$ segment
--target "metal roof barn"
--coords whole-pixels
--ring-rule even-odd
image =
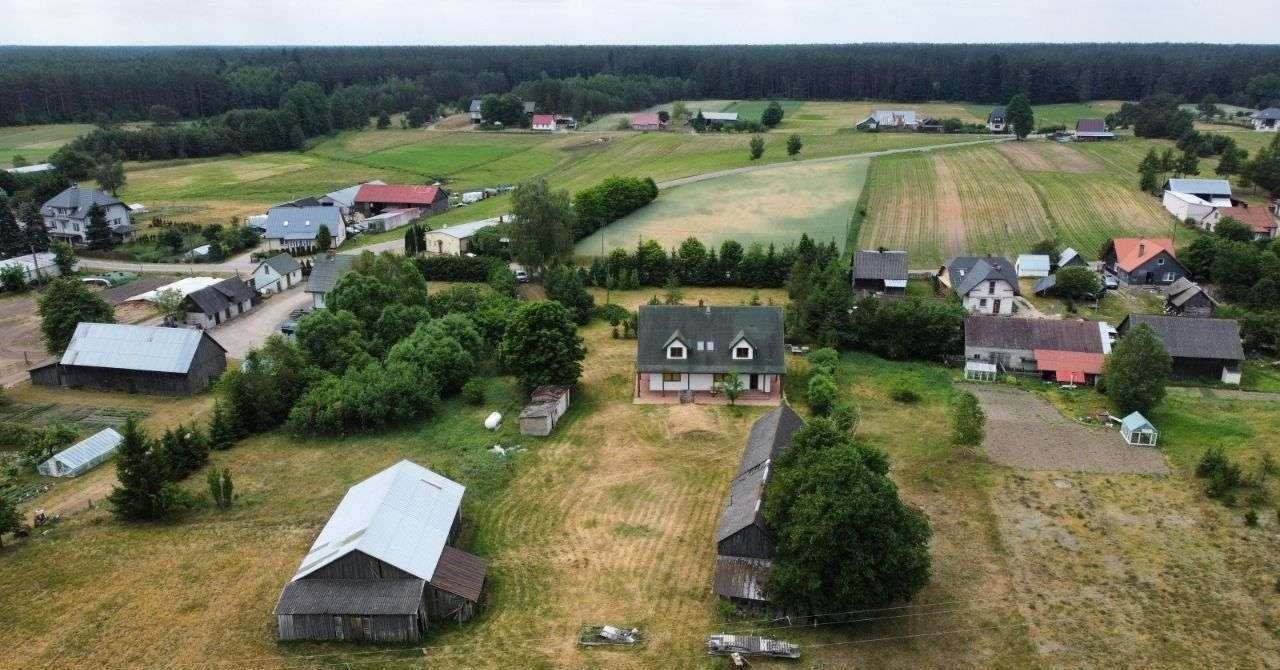
[[[123,440],[122,435],[112,428],[107,428],[56,454],[38,466],[39,474],[55,477],[74,477],[84,473],[105,461],[115,454]]]
[[[80,323],[61,359],[63,365],[117,368],[157,372],[182,373],[187,371],[203,334],[198,330],[117,324]]]

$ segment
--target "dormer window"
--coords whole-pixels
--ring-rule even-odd
[[[667,351],[667,355],[668,359],[675,359],[682,360],[687,358],[687,351],[683,344],[678,342],[676,342],[669,345]]]
[[[750,347],[746,345],[739,345],[734,348],[733,355],[733,359],[752,359],[752,352]]]

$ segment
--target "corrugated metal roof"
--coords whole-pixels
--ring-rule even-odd
[[[450,546],[444,546],[436,566],[434,574],[430,582],[433,587],[453,594],[474,602],[478,602],[486,579],[487,563],[484,559]]]
[[[303,579],[289,582],[283,589],[274,612],[278,615],[307,615],[322,614],[345,615],[410,615],[417,612],[421,603],[425,582],[420,579]]]
[[[721,597],[736,598],[767,602],[766,592],[771,569],[771,561],[767,559],[721,556],[717,556],[713,574],[713,593]]]
[[[1165,189],[1177,192],[1199,195],[1206,194],[1217,196],[1231,197],[1232,193],[1230,184],[1227,180],[1213,179],[1174,178],[1166,182]]]
[[[325,226],[336,240],[342,233],[342,228],[345,224],[339,207],[329,206],[299,207],[288,206],[272,207],[268,212],[264,226],[266,230],[265,237],[272,239],[291,240],[314,239],[321,225]]]
[[[373,180],[351,186],[328,193],[325,197],[337,204],[349,208],[354,207],[355,198],[361,187],[366,184],[385,185],[385,182],[380,180]]]
[[[293,578],[300,579],[338,558],[357,550],[427,581],[431,581],[459,509],[466,487],[405,459],[353,486],[344,497],[324,527]]]
[[[441,190],[438,186],[430,185],[405,185],[365,184],[356,192],[355,203],[431,205],[441,197]]]
[[[79,323],[61,360],[62,365],[109,368],[170,373],[187,373],[204,333],[193,329],[117,324],[87,323]]]
[[[1048,272],[1050,268],[1050,258],[1048,255],[1034,254],[1022,254],[1017,257],[1016,263],[1016,267],[1019,272],[1038,271]]]
[[[155,301],[161,292],[174,291],[184,298],[193,293],[220,282],[220,279],[212,277],[187,277],[151,290],[128,298],[125,302],[140,300]]]
[[[736,122],[739,118],[739,114],[735,112],[702,112],[702,115],[705,120],[718,121],[732,121]]]
[[[16,167],[6,169],[6,172],[13,174],[34,174],[49,171],[55,169],[54,165],[50,163],[40,163],[38,164]]]
[[[56,461],[62,464],[62,470],[69,470],[73,471],[80,467],[117,450],[123,440],[122,435],[112,428],[107,428],[91,436],[52,456],[48,461]]]
[[[477,231],[502,223],[501,218],[499,217],[465,223],[433,230],[427,232],[428,235],[433,234],[443,234],[458,239],[466,239],[472,237]]]

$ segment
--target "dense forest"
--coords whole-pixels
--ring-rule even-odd
[[[215,47],[120,48],[0,47],[0,125],[58,122],[145,119],[154,106],[163,105],[185,119],[214,117],[234,109],[278,108],[282,94],[300,82],[317,82],[327,95],[343,89],[383,89],[389,80],[411,95],[451,103],[479,94],[517,92],[549,109],[579,114],[634,108],[673,98],[962,100],[985,103],[1005,102],[1016,92],[1026,92],[1034,104],[1096,99],[1139,99],[1161,91],[1192,102],[1212,93],[1224,102],[1257,106],[1280,96],[1280,46],[1166,44],[968,45],[858,45],[724,46],[416,47],[253,48]]]

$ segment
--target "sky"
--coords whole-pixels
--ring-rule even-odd
[[[0,45],[300,45],[683,44],[848,43],[865,42],[1163,42],[1280,43],[1280,2],[1261,0],[1074,0],[911,0],[907,2],[819,0],[429,0],[96,0],[0,0]]]

